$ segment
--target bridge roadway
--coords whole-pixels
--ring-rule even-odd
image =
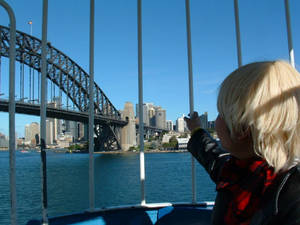
[[[66,120],[75,121],[86,123],[88,123],[89,113],[87,112],[76,111],[64,109],[61,109],[53,107],[52,108],[50,104],[48,104],[46,113],[47,117],[52,118],[62,119]],[[40,116],[40,104],[35,104],[27,103],[19,101],[16,101],[16,113],[26,114],[31,115]],[[94,120],[95,124],[111,123],[120,125],[121,126],[125,126],[127,123],[127,121],[114,118],[114,117],[99,115],[100,114],[95,114]],[[8,107],[9,103],[8,100],[0,99],[0,111],[4,112],[8,112]]]
[[[72,110],[62,109],[56,108],[51,106],[51,104],[48,104],[46,114],[48,118],[54,118],[80,122],[84,123],[88,123],[89,112],[84,112]],[[25,114],[29,115],[40,116],[40,105],[36,104],[28,103],[20,101],[16,101],[16,113]],[[110,123],[117,124],[122,127],[125,126],[128,122],[124,120],[117,119],[112,117],[95,114],[94,120],[95,124]],[[8,104],[9,104],[8,100],[0,99],[0,111],[4,112],[8,112]],[[168,130],[150,126],[143,125],[145,130],[151,130],[152,132],[156,132],[160,133]],[[140,125],[136,124],[137,131]]]

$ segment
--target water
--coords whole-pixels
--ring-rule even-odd
[[[89,205],[88,198],[88,154],[77,154],[47,153],[48,195],[48,201],[49,217],[54,216],[79,212],[88,209]],[[103,207],[134,204],[140,204],[139,161],[139,155],[134,153],[126,154],[95,154],[95,203],[96,207]],[[146,174],[145,191],[146,191],[146,203],[161,202],[190,202],[192,198],[191,187],[191,157],[189,153],[151,153],[145,154]],[[19,224],[26,224],[27,221],[34,218],[41,218],[40,154],[35,152],[25,153],[17,152],[16,156],[17,190],[17,212]],[[8,152],[0,152],[0,224],[10,224],[9,183],[9,156]],[[212,201],[215,197],[215,187],[202,167],[197,165],[196,167],[197,185],[197,201]]]

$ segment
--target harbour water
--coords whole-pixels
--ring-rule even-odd
[[[48,201],[49,217],[54,216],[79,212],[86,210],[89,206],[88,197],[88,154],[71,154],[55,153],[47,152],[47,159],[48,189]],[[140,204],[139,163],[139,154],[133,153],[127,153],[125,154],[95,154],[95,204],[97,208],[133,204]],[[191,183],[191,155],[187,153],[153,153],[145,154],[146,172],[146,179],[145,186],[147,203],[162,202],[190,202],[192,198]],[[34,218],[41,219],[41,207],[40,154],[36,152],[22,153],[18,151],[16,155],[17,191],[17,204],[18,224],[26,224],[27,221]],[[9,203],[9,155],[7,151],[0,151],[0,224],[10,224]],[[196,163],[197,191],[197,201],[213,201],[215,196],[215,187],[202,167]]]

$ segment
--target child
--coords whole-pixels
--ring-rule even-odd
[[[216,131],[221,143],[220,147],[205,130],[200,128],[200,120],[196,112],[189,118],[185,118],[188,128],[193,132],[187,148],[192,154],[204,167],[216,184],[217,194],[212,220],[212,224],[273,224],[300,224],[300,168],[299,164],[300,152],[300,74],[288,63],[281,61],[251,63],[239,68],[230,74],[222,83],[219,92],[217,105],[219,114],[216,120]]]

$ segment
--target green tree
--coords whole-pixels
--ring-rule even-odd
[[[179,138],[187,138],[188,137],[188,133],[185,133],[181,135],[180,134]]]
[[[177,148],[178,146],[178,142],[176,136],[172,136],[169,140],[169,147],[173,148]]]

